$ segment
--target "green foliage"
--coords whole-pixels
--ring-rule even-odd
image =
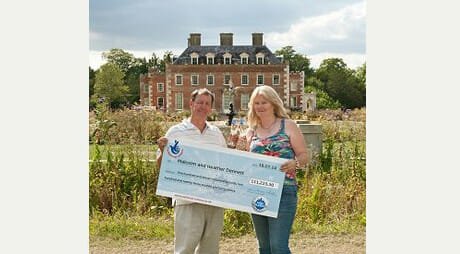
[[[172,238],[174,234],[173,227],[173,222],[172,215],[167,214],[163,216],[130,216],[125,214],[119,213],[109,216],[100,212],[96,212],[91,216],[90,221],[89,232],[91,236],[104,237],[114,239],[134,239],[138,240],[143,239],[168,239]]]
[[[325,90],[333,100],[338,100],[345,108],[357,108],[365,106],[365,89],[361,86],[359,81],[355,75],[353,70],[349,69],[342,59],[338,58],[330,58],[322,61],[321,66],[315,71],[315,76],[324,83]]]
[[[333,100],[326,92],[321,89],[314,87],[310,86],[306,86],[308,87],[305,87],[305,92],[308,93],[315,93],[316,95],[316,109],[334,109],[341,108],[342,105],[337,100]]]
[[[107,117],[109,110],[108,103],[103,101],[96,105],[96,109],[94,110],[95,116],[96,121],[95,122],[92,133],[90,137],[90,143],[94,142],[96,144],[103,144],[107,141],[109,133],[109,130],[115,126],[116,126],[116,122],[107,118],[109,117]]]
[[[169,206],[167,198],[162,197],[155,195],[156,187],[159,173],[155,159],[149,156],[151,154],[144,151],[140,151],[128,146],[123,150],[113,149],[109,146],[105,146],[103,150],[96,146],[94,156],[91,157],[91,161],[89,167],[89,203],[90,215],[97,212],[112,215],[118,213],[137,215],[156,215],[165,211],[165,207]],[[156,150],[156,147],[151,148]]]
[[[159,112],[150,110],[135,110],[123,109],[125,110],[107,111],[105,113],[104,119],[116,123],[116,124],[109,129],[104,137],[103,142],[105,144],[154,144],[158,138],[164,135],[169,125],[165,123],[170,121],[167,116]],[[97,116],[95,111],[90,113],[90,133],[94,133],[94,128],[97,127]]]
[[[224,215],[224,222],[223,235],[227,237],[238,237],[250,233],[253,229],[251,217],[248,213],[234,210],[225,210]]]
[[[96,72],[90,67],[89,68],[89,97],[91,98],[94,93],[94,89],[95,79]],[[95,106],[94,104],[90,104],[90,108],[93,108]]]
[[[276,51],[275,50],[275,55],[279,56],[283,56],[284,60],[289,62],[289,67],[290,71],[301,72],[299,71],[304,71],[305,76],[309,76],[312,75],[314,70],[310,67],[310,59],[303,55],[296,53],[292,46],[286,46]]]
[[[129,89],[124,82],[124,75],[120,68],[116,65],[108,63],[101,66],[95,77],[94,93],[93,97],[96,99],[103,98],[110,103],[111,106],[116,105],[124,101]]]
[[[107,63],[110,63],[119,67],[124,74],[127,74],[132,65],[134,64],[135,60],[134,55],[125,51],[121,49],[116,48],[112,48],[110,51],[102,53],[102,57],[107,60]]]
[[[307,171],[298,171],[298,206],[293,231],[302,231],[323,233],[328,232],[362,232],[366,225],[366,147],[365,110],[356,109],[347,113],[340,110],[322,110],[315,113],[315,119],[321,121],[323,132],[323,150],[319,157],[319,162],[308,166]],[[173,212],[168,199],[155,194],[157,181],[159,172],[155,163],[155,145],[103,145],[92,145],[89,176],[90,190],[89,203],[90,207],[90,233],[92,237],[97,236],[115,238],[171,238],[173,230],[172,220]],[[224,216],[224,224],[223,237],[236,237],[253,232],[251,219],[248,213],[226,210]],[[126,118],[128,122],[143,121],[142,118]],[[165,118],[152,119],[165,126]],[[154,220],[162,220],[159,224],[154,224]],[[180,120],[176,114],[172,119]],[[313,115],[303,115],[312,119]]]

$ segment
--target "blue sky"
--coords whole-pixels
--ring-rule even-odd
[[[137,57],[149,57],[153,52],[160,57],[167,49],[178,55],[187,48],[187,39],[190,33],[201,33],[201,45],[219,45],[219,33],[232,32],[234,45],[248,45],[252,44],[251,33],[260,32],[264,34],[264,42],[273,52],[284,46],[291,45],[298,52],[310,58],[313,67],[317,67],[324,58],[340,56],[351,69],[361,65],[366,61],[366,1],[358,0],[235,0],[231,1],[209,0],[172,0],[166,1],[132,0],[91,0],[89,4],[90,52],[90,67],[97,69],[103,62],[101,54],[113,48],[120,48],[133,54]]]

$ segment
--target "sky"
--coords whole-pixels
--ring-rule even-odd
[[[220,45],[219,33],[233,33],[233,45],[252,45],[252,33],[257,32],[263,33],[264,44],[273,52],[285,46],[292,46],[297,53],[307,56],[311,61],[311,66],[316,69],[323,59],[331,57],[342,58],[348,67],[355,69],[366,62],[366,2],[361,0],[236,0],[229,1],[213,0],[175,0],[163,1],[141,0],[90,0],[89,7],[90,66],[95,69],[105,62],[100,54],[114,48],[119,48],[131,53],[136,57],[149,57],[154,53],[161,58],[167,50],[178,56],[187,48],[187,39],[190,33],[201,33],[201,45]]]

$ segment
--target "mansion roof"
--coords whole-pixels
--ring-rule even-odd
[[[214,55],[214,64],[224,63],[224,55],[228,53],[231,54],[232,63],[240,63],[241,57],[242,54],[246,53],[248,57],[248,64],[256,63],[256,58],[257,54],[262,53],[264,57],[264,64],[280,64],[283,62],[276,56],[264,45],[252,46],[254,45],[231,45],[233,46],[225,45],[218,45],[216,46],[189,46],[178,58],[174,59],[172,64],[176,65],[186,64],[190,64],[191,60],[191,56],[193,53],[198,54],[198,64],[207,64],[207,57],[210,53]]]

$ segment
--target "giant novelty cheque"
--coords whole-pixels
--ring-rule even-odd
[[[169,140],[164,149],[156,194],[158,195],[226,208],[277,218],[280,199],[283,187],[285,173],[280,171],[281,164],[287,160],[279,158],[210,145],[205,145],[178,139],[180,140]]]

